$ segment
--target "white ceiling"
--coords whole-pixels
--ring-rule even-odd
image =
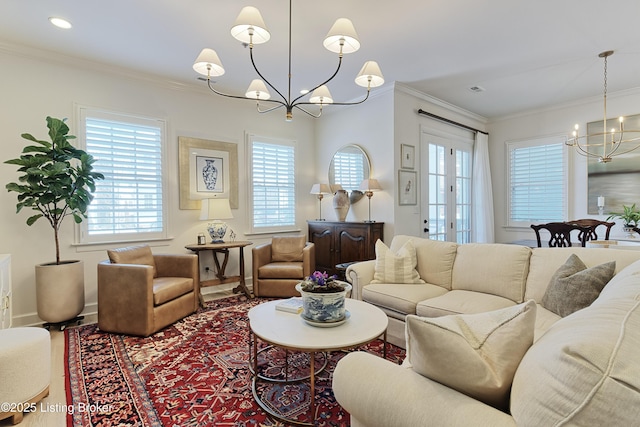
[[[360,37],[361,50],[344,57],[343,69],[329,86],[336,101],[354,100],[364,91],[352,82],[364,61],[374,59],[380,64],[387,84],[396,81],[490,119],[523,111],[570,102],[603,94],[603,61],[596,56],[604,50],[616,50],[609,60],[609,93],[640,86],[640,32],[637,28],[640,6],[639,0],[433,0],[429,1],[293,0],[292,91],[316,85],[332,74],[338,57],[322,48],[322,40],[336,18],[350,17]],[[219,0],[1,0],[0,5],[0,44],[23,45],[151,74],[174,82],[203,85],[190,65],[204,46],[217,50],[227,72],[217,80],[217,88],[241,95],[255,75],[250,66],[248,51],[230,35],[229,30],[242,6],[251,5],[259,8],[272,35],[270,42],[255,47],[254,54],[260,71],[278,87],[286,90],[287,56],[288,2],[284,0],[225,1]],[[64,16],[74,24],[71,30],[61,30],[48,23],[49,16]],[[479,85],[486,90],[477,94],[468,89]]]

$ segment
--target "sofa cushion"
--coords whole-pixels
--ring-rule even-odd
[[[546,331],[550,329],[552,325],[562,318],[558,315],[548,310],[539,304],[537,304],[536,316],[536,320],[534,334],[534,342],[536,342]]]
[[[404,235],[398,235],[393,238],[390,247],[391,251],[395,252],[410,239],[415,247],[416,252],[417,264],[416,269],[423,280],[428,283],[435,285],[441,286],[448,290],[451,290],[452,282],[452,273],[457,251],[458,243],[434,240]]]
[[[420,277],[415,267],[417,263],[416,252],[413,244],[411,240],[407,241],[396,253],[392,252],[379,238],[375,245],[376,258],[375,263],[374,279],[369,283],[390,283],[411,284],[426,283]]]
[[[520,361],[533,342],[536,307],[535,301],[529,301],[518,305],[499,310],[479,314],[446,316],[435,318],[428,318],[411,315],[407,316],[406,325],[407,357],[408,363],[416,372],[500,409],[506,409],[512,380]]]
[[[589,268],[583,263],[577,255],[571,254],[565,263],[553,275],[542,300],[542,306],[551,311],[563,317],[588,306],[597,298],[604,287],[612,278],[615,270],[615,261],[610,262]]]
[[[533,299],[540,304],[551,279],[555,272],[567,259],[571,253],[577,254],[587,267],[590,267],[614,260],[616,261],[616,275],[614,281],[617,277],[619,272],[629,265],[637,261],[639,257],[639,252],[634,250],[628,250],[597,248],[570,247],[566,248],[534,248],[531,255],[529,273],[526,285],[525,299]]]
[[[303,262],[274,262],[258,267],[258,275],[260,279],[298,279],[302,280],[304,277],[303,266]]]
[[[470,243],[468,244],[458,245],[456,259],[453,269],[453,282],[452,289],[469,290],[490,294],[507,298],[517,303],[524,302],[525,285],[529,269],[529,260],[531,253],[531,249],[524,246],[504,244],[480,244]]]
[[[148,265],[153,267],[153,277],[157,278],[157,271],[154,258],[151,250],[148,245],[140,245],[138,246],[132,246],[109,250],[107,251],[110,262],[120,264],[127,264]]]
[[[371,284],[363,288],[362,300],[369,303],[385,309],[400,313],[403,319],[405,314],[416,314],[416,305],[421,301],[439,296],[449,292],[440,286],[426,284],[418,286],[411,284]]]
[[[638,361],[638,349],[640,345],[640,302],[636,299],[612,299],[604,303],[591,305],[588,309],[578,311],[556,322],[529,350],[522,360],[514,378],[511,395],[511,412],[518,426],[582,425],[599,426],[624,426],[637,425],[640,418],[640,365]],[[635,280],[636,290],[640,285],[640,275]]]
[[[479,292],[459,290],[452,290],[440,296],[424,300],[417,304],[416,311],[416,315],[427,317],[436,317],[455,314],[475,314],[504,308],[516,305],[512,300],[498,296]]]
[[[153,292],[154,306],[159,306],[180,296],[186,294],[194,289],[194,282],[192,278],[172,277],[161,277],[153,280]]]
[[[290,262],[303,261],[303,252],[306,242],[306,236],[282,236],[280,237],[273,237],[271,245],[271,260],[275,262]]]

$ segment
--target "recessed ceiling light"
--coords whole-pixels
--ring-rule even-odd
[[[72,25],[68,20],[62,18],[56,17],[50,17],[49,20],[51,23],[57,27],[64,29],[69,29],[73,26]]]
[[[310,92],[309,91],[308,89],[302,89],[301,91],[300,89],[300,94],[304,95]]]
[[[476,85],[474,86],[469,87],[469,90],[473,92],[480,93],[480,92],[484,92],[486,89],[480,86]]]

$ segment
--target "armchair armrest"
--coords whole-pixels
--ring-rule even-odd
[[[362,300],[362,289],[373,280],[375,269],[375,260],[368,260],[352,264],[348,267],[345,274],[346,278],[352,285],[352,298]]]
[[[307,242],[303,250],[303,271],[304,277],[310,276],[315,270],[315,244],[312,242]]]
[[[271,262],[271,256],[272,250],[271,243],[267,242],[256,246],[252,250],[252,270],[254,284],[259,277],[258,272],[259,267],[260,267]]]
[[[99,262],[97,267],[98,289],[98,319],[99,327],[106,331],[118,330],[131,331],[130,333],[138,335],[144,335],[148,326],[153,324],[153,267],[148,265],[128,264],[113,264],[108,261]]]

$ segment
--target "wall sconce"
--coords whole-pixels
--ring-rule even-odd
[[[220,220],[233,218],[230,207],[229,199],[215,198],[213,199],[205,199],[201,200],[201,207],[200,220],[212,220],[208,225],[208,231],[211,237],[212,241],[211,243],[224,243],[223,239],[226,233],[227,228],[227,224]]]
[[[317,195],[319,202],[319,216],[318,221],[323,221],[322,214],[322,200],[325,194],[331,194],[331,189],[329,184],[324,183],[315,183],[312,187],[309,194]]]
[[[364,222],[376,222],[371,219],[371,197],[373,196],[373,192],[383,190],[376,179],[365,179],[360,183],[359,189],[363,191],[366,196],[367,196],[369,205],[368,206],[369,219]]]

